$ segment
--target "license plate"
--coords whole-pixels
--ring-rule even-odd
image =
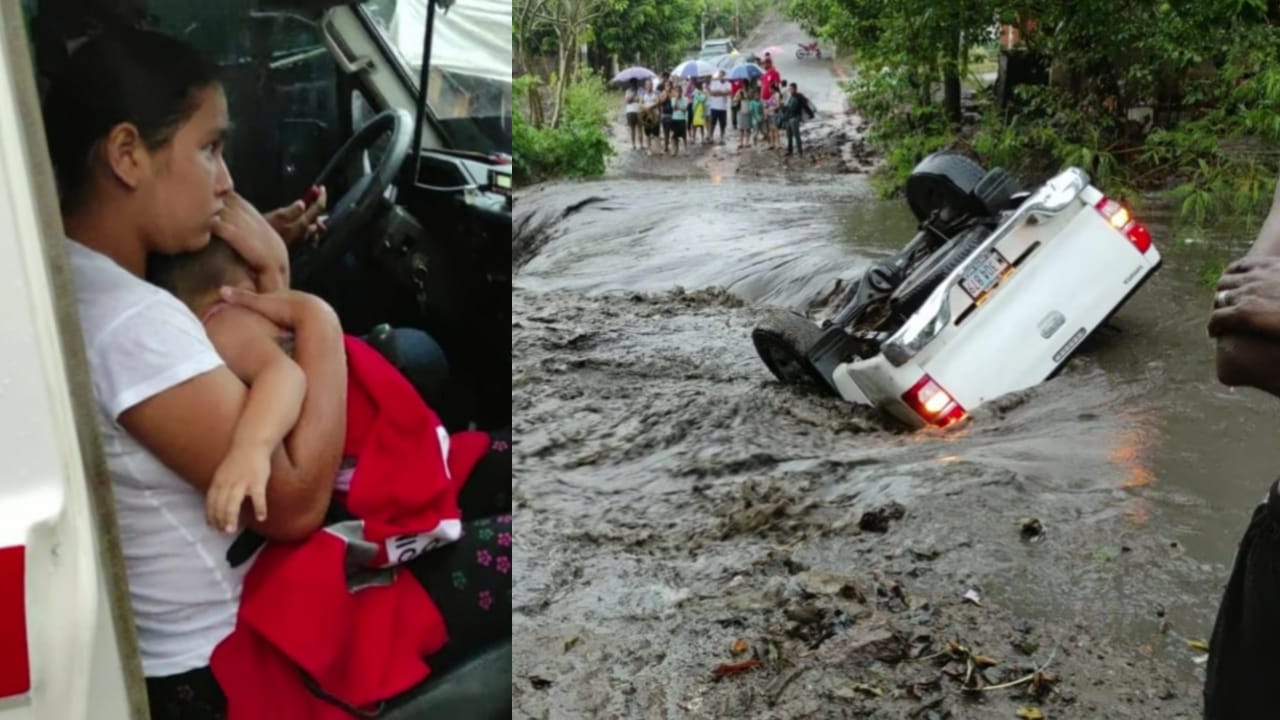
[[[959,282],[963,290],[973,299],[977,299],[997,284],[1001,276],[1010,265],[1000,254],[996,249],[990,249],[987,254],[969,267],[962,275]]]

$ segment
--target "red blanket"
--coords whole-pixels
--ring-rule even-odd
[[[419,583],[404,570],[383,573],[386,584],[356,584],[348,574],[353,558],[361,560],[359,569],[394,565],[459,537],[461,529],[456,497],[461,483],[488,446],[484,433],[460,433],[451,437],[403,376],[373,348],[350,335],[345,342],[349,370],[346,454],[358,458],[346,500],[347,509],[361,521],[319,531],[298,544],[268,543],[245,578],[236,630],[214,650],[211,667],[228,700],[228,720],[277,720],[284,718],[351,720],[340,704],[367,709],[418,684],[430,671],[424,659],[441,648],[448,638],[442,617]]]

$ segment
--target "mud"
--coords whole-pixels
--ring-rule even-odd
[[[514,615],[516,716],[535,718],[1018,718],[1142,718],[1198,718],[1204,656],[1194,642],[1206,639],[1236,541],[1280,459],[1274,435],[1280,411],[1256,394],[1223,390],[1213,381],[1212,346],[1204,335],[1205,268],[1241,250],[1248,238],[1174,238],[1156,215],[1148,217],[1166,266],[1051,382],[986,404],[955,431],[908,433],[877,412],[777,385],[755,356],[749,330],[768,308],[821,309],[862,267],[905,243],[915,224],[902,204],[879,201],[861,173],[772,165],[716,146],[695,162],[622,151],[603,181],[551,184],[522,191],[516,200],[512,416],[520,441],[514,486],[521,533]],[[782,70],[833,107],[837,65],[782,61]],[[799,29],[777,20],[760,35],[781,46],[804,38]],[[830,137],[858,137],[860,120],[840,106]]]
[[[758,310],[720,292],[584,296],[574,292],[515,292],[513,416],[522,439],[514,492],[524,537],[513,622],[517,640],[515,705],[521,717],[724,717],[1013,718],[1020,708],[1033,705],[1049,717],[1194,718],[1199,685],[1196,656],[1156,602],[1161,590],[1141,578],[1116,585],[1124,570],[1156,566],[1198,574],[1177,543],[1104,519],[1122,511],[1109,490],[1088,478],[1107,458],[1039,441],[1043,423],[1084,422],[1096,446],[1126,425],[1085,411],[1109,403],[1095,367],[1082,360],[1061,379],[1074,403],[1030,391],[981,409],[969,428],[951,434],[904,434],[876,413],[784,388],[762,377],[747,339]],[[1011,612],[1003,599],[1016,595],[1053,605],[1066,594],[1080,604],[1056,618]],[[997,690],[965,689],[1016,681],[1044,668],[1039,695],[1029,695],[1030,681]],[[754,658],[761,666],[716,679],[716,668]],[[1067,465],[1056,480],[1022,468]],[[966,673],[977,655],[997,662],[980,674]],[[1037,516],[1043,530],[1028,538],[1022,529],[1027,516]],[[1132,637],[1113,637],[1101,619],[1127,626]],[[999,462],[976,460],[983,446],[994,446]]]

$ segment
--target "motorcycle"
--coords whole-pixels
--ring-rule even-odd
[[[823,57],[817,41],[809,43],[799,43],[795,54],[797,59],[804,59],[812,55],[819,59]]]

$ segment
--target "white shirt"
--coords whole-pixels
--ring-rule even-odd
[[[126,410],[159,393],[223,364],[195,315],[173,295],[130,274],[110,258],[75,242],[67,243],[85,346],[98,409],[98,425],[112,482],[144,674],[150,677],[172,675],[208,665],[213,648],[234,629],[243,577],[252,562],[231,569],[224,556],[233,538],[214,531],[205,520],[205,498],[192,486],[180,478],[123,429],[117,419]]]
[[[721,80],[712,80],[709,86],[709,91],[708,108],[712,110],[727,110],[728,108],[730,99],[728,95],[718,96],[713,93],[719,92],[730,93],[731,85],[727,81]]]
[[[625,107],[624,112],[628,114],[639,112],[639,107],[638,102],[640,91],[635,91],[628,89],[625,93],[624,97]]]

